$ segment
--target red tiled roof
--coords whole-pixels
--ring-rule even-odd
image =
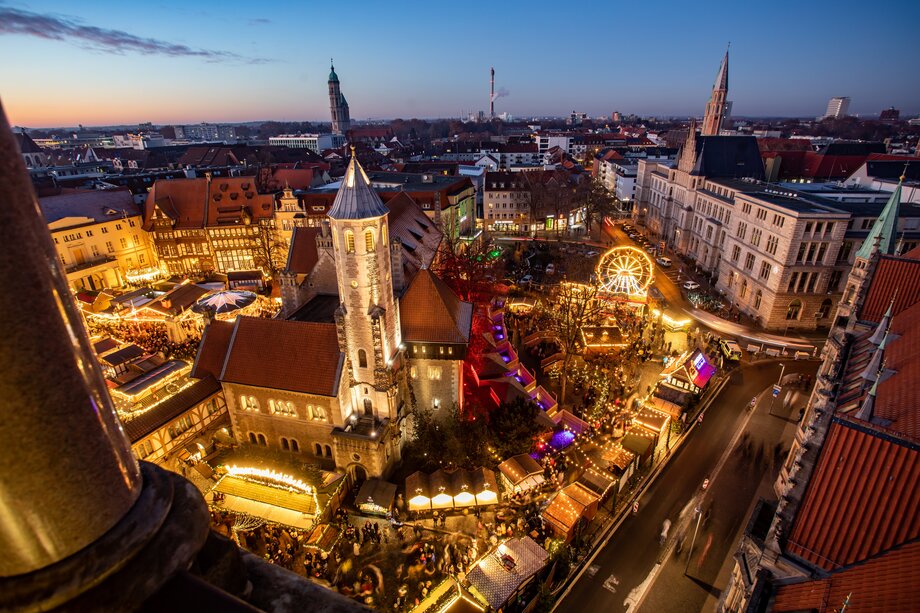
[[[859,314],[859,319],[863,321],[879,322],[894,297],[893,315],[899,313],[908,307],[920,301],[920,248],[917,248],[900,257],[888,256],[881,256],[867,295]]]
[[[218,378],[224,382],[326,396],[335,396],[338,391],[344,359],[339,349],[337,331],[335,324],[243,317],[239,317],[236,322],[223,370]]]
[[[415,277],[400,301],[400,316],[403,340],[413,342],[468,343],[470,336],[473,304],[459,300],[447,285],[426,268],[421,270]]]
[[[867,425],[835,417],[787,544],[787,551],[825,570],[834,570],[869,558],[920,536],[920,514],[916,511],[920,503],[920,446],[888,434],[882,435]]]
[[[778,586],[772,611],[778,612],[815,611],[821,613],[840,610],[849,595],[848,613],[884,613],[916,610],[920,601],[920,542],[915,541],[864,563],[835,572],[828,578]]]
[[[191,378],[204,378],[208,376],[218,377],[223,367],[234,326],[233,322],[228,321],[214,320],[205,328],[195,361],[190,374]]]
[[[892,318],[890,332],[896,336],[887,345],[884,356],[885,369],[892,369],[896,373],[881,381],[878,387],[874,411],[874,415],[885,427],[920,441],[920,408],[917,401],[917,389],[920,382],[920,301]]]
[[[317,227],[295,227],[292,236],[286,267],[286,271],[297,274],[309,274],[316,265],[319,259],[319,251],[315,240],[321,229]]]
[[[250,217],[250,222],[256,224],[261,220],[272,218],[275,200],[271,194],[258,194],[253,177],[217,177],[210,181],[206,178],[158,180],[148,194],[144,210],[144,230],[152,230],[152,219],[155,206],[171,219],[177,229],[201,228],[243,224],[246,216]]]

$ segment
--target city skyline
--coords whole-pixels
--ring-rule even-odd
[[[708,36],[688,35],[686,12],[662,10],[656,13],[655,29],[647,38],[607,36],[624,28],[644,32],[640,7],[619,6],[611,22],[579,16],[560,23],[547,4],[515,4],[487,14],[473,10],[461,14],[409,2],[396,10],[368,4],[350,12],[344,38],[335,15],[318,15],[298,5],[279,2],[254,15],[244,3],[227,3],[219,13],[168,1],[149,11],[105,2],[78,10],[62,2],[0,4],[0,53],[22,60],[0,68],[4,103],[15,126],[40,127],[153,123],[242,122],[265,120],[329,121],[326,81],[331,56],[356,120],[449,117],[488,109],[489,67],[496,68],[496,87],[507,94],[498,99],[496,111],[523,117],[564,115],[575,109],[598,117],[613,112],[682,117],[701,116],[726,43],[732,40],[732,88],[729,95],[735,116],[820,116],[832,96],[850,96],[853,114],[871,116],[892,105],[908,116],[920,112],[920,84],[906,77],[920,47],[909,26],[920,16],[920,7],[906,2],[893,2],[901,18],[889,22],[849,20],[854,3],[836,4],[834,15],[819,6],[796,7],[794,17],[781,7],[774,12],[785,17],[782,33],[739,35],[747,25],[764,19],[753,10],[741,8],[731,15],[703,6],[696,14],[707,23]],[[516,21],[528,27],[492,32],[482,24]],[[565,43],[564,51],[548,53],[555,43]],[[425,53],[406,54],[415,47]]]

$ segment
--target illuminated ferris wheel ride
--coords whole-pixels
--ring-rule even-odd
[[[625,298],[631,301],[640,301],[644,302],[647,296],[647,291],[653,280],[653,263],[649,255],[643,251],[634,247],[624,246],[611,249],[602,255],[597,267],[597,275],[600,291],[607,294]]]

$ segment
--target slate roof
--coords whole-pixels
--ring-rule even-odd
[[[813,611],[819,613],[838,611],[849,595],[848,611],[864,613],[884,613],[915,610],[920,600],[920,582],[917,577],[920,566],[920,542],[914,541],[863,563],[851,566],[832,573],[826,578],[779,585],[776,590],[773,612],[790,612]]]
[[[124,420],[124,429],[132,443],[136,442],[149,435],[216,393],[220,392],[221,387],[218,381],[212,376],[207,376],[178,393],[173,395],[151,409],[131,419]]]
[[[831,571],[862,561],[920,536],[920,515],[917,511],[920,500],[920,445],[878,430],[864,423],[837,416],[833,421],[787,543],[787,551],[826,571]]]
[[[377,218],[385,215],[388,211],[375,191],[371,186],[369,178],[355,156],[353,154],[332,206],[327,215],[332,219],[344,219],[351,220]]]
[[[886,157],[879,154],[871,154],[865,163],[867,168],[867,176],[875,178],[897,180],[900,176],[904,175],[906,181],[920,181],[920,158],[901,156],[894,156]]]
[[[389,233],[394,240],[398,237],[403,247],[404,274],[406,281],[410,282],[420,269],[431,266],[443,237],[443,233],[437,227],[427,216],[411,195],[405,192],[399,192],[385,202],[390,212],[388,217]]]
[[[43,151],[28,134],[21,132],[14,132],[13,135],[22,154],[27,154],[42,153]]]
[[[695,140],[696,164],[693,174],[704,176],[708,178],[752,178],[760,180],[765,179],[763,163],[756,138],[752,136],[697,136]]]
[[[337,394],[345,358],[339,349],[337,331],[335,324],[257,318],[240,316],[235,322],[218,380],[225,382],[325,396],[333,396]],[[196,374],[202,365],[202,356],[207,356],[206,362],[213,362],[213,355],[220,349],[208,348],[210,335],[206,335],[199,350],[199,358],[196,362]],[[221,338],[214,341],[219,346]]]
[[[400,318],[402,330],[402,340],[410,342],[468,343],[470,338],[473,309],[472,303],[460,301],[447,285],[426,268],[421,270],[414,278],[400,301]]]
[[[51,224],[62,219],[72,217],[83,217],[90,218],[95,222],[100,223],[122,219],[126,216],[133,217],[140,215],[140,209],[134,202],[130,191],[126,189],[115,189],[113,190],[86,190],[65,192],[59,195],[44,197],[39,199],[39,204],[47,223]]]

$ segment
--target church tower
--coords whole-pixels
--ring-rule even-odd
[[[346,357],[353,413],[359,415],[396,419],[396,382],[391,367],[401,344],[398,304],[394,298],[388,231],[388,210],[372,187],[365,172],[358,162],[352,149],[352,156],[341,185],[328,215],[332,236],[340,306],[336,313],[340,345]]]
[[[350,119],[348,103],[341,92],[339,79],[334,69],[334,65],[331,65],[331,71],[329,77],[328,86],[333,134],[346,135],[350,128]]]
[[[845,291],[838,307],[837,316],[838,322],[842,318],[849,318],[849,329],[857,322],[850,316],[858,311],[865,296],[867,281],[871,277],[880,255],[896,255],[897,247],[896,237],[903,181],[906,177],[902,176],[897,186],[889,198],[879,217],[875,222],[866,238],[855,255],[855,262],[849,274]]]
[[[701,135],[718,135],[723,126],[727,104],[728,82],[728,63],[729,57],[727,49],[715,81],[710,99],[707,104],[701,132]]]

